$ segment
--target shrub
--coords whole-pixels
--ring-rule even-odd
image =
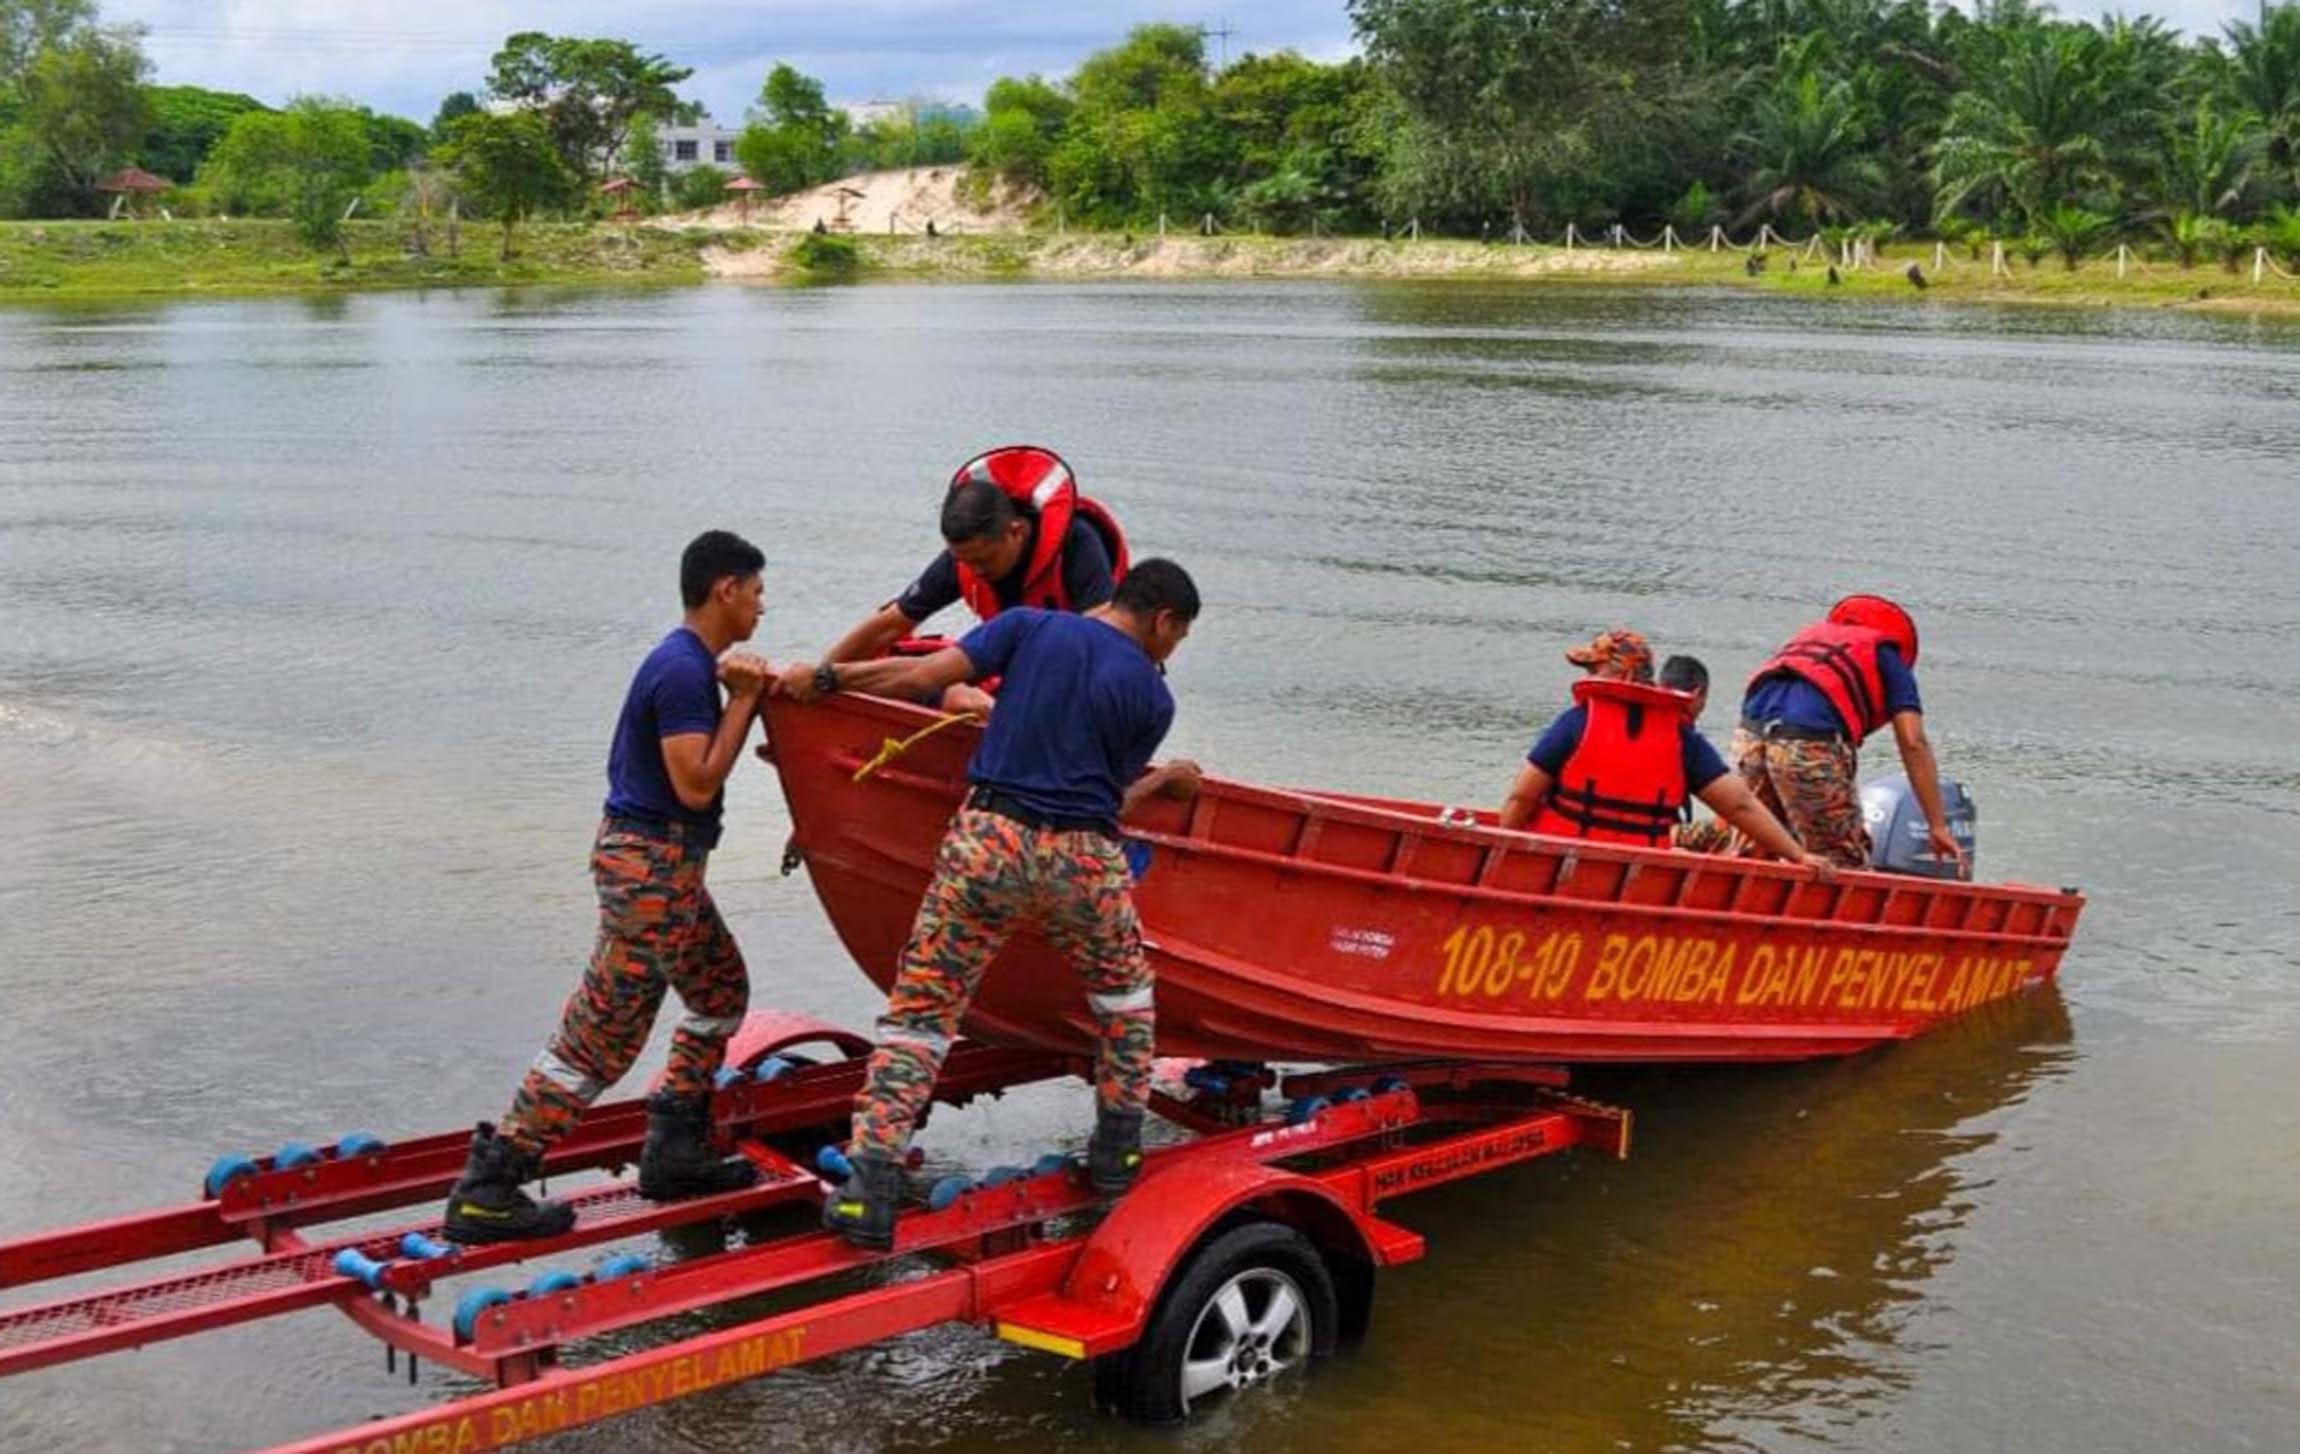
[[[861,273],[863,260],[860,252],[852,240],[839,235],[824,233],[807,233],[788,249],[784,258],[814,281],[848,281]]]
[[[2063,203],[2038,218],[2038,228],[2051,248],[2062,256],[2065,269],[2074,271],[2082,257],[2106,236],[2114,221],[2109,216],[2078,206]]]
[[[731,178],[729,173],[709,164],[699,164],[678,175],[672,183],[672,195],[677,206],[683,210],[698,210],[714,207],[726,200],[725,187]]]

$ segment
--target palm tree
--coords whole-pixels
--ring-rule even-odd
[[[2229,48],[2218,69],[2222,95],[2237,107],[2250,109],[2259,119],[2266,162],[2286,181],[2300,175],[2300,5],[2285,3],[2266,10],[2260,23],[2234,22],[2225,27]]]
[[[1853,88],[1843,80],[1825,83],[1817,70],[1802,66],[1788,74],[1756,104],[1750,127],[1735,139],[1734,147],[1751,168],[1746,186],[1749,202],[1738,219],[1802,217],[1818,222],[1853,219],[1885,186],[1884,171],[1868,148],[1868,121]]]
[[[2011,205],[2031,220],[2107,180],[2108,149],[2103,139],[2117,129],[2103,37],[2087,26],[2029,26],[2000,33],[1983,46],[1983,73],[1968,78],[1969,87],[1956,96],[1935,155],[1936,209],[1951,213],[1971,201]]]
[[[2217,229],[2222,225],[2219,219],[2183,209],[2165,222],[2165,233],[2173,249],[2180,267],[2184,270],[2194,268],[2200,254],[2213,246]]]
[[[2207,216],[2227,211],[2237,204],[2247,187],[2260,152],[2260,128],[2256,115],[2245,109],[2227,115],[2216,111],[2209,97],[2198,102],[2190,127],[2171,129],[2165,137],[2158,168],[2157,200],[2165,211]]]
[[[2038,218],[2038,232],[2063,258],[2066,269],[2073,271],[2081,258],[2111,227],[2113,219],[2101,213],[2076,206],[2064,204],[2051,209]]]

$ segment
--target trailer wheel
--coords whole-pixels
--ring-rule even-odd
[[[1277,1222],[1255,1220],[1219,1232],[1188,1260],[1162,1293],[1135,1346],[1095,1362],[1098,1401],[1131,1419],[1158,1424],[1178,1423],[1205,1406],[1299,1368],[1333,1351],[1339,1322],[1334,1279],[1314,1245],[1301,1232]]]

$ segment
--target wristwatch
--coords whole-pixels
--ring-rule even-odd
[[[827,695],[839,691],[839,683],[834,664],[826,662],[817,666],[813,676],[813,685],[818,695]]]

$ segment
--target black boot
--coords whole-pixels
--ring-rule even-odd
[[[535,1201],[520,1188],[541,1173],[541,1160],[497,1135],[493,1124],[482,1122],[476,1126],[463,1174],[450,1192],[444,1216],[443,1235],[456,1243],[477,1244],[561,1236],[574,1227],[574,1209],[559,1201]]]
[[[1088,1145],[1087,1160],[1090,1185],[1098,1195],[1120,1196],[1133,1185],[1142,1162],[1141,1140],[1143,1112],[1139,1110],[1116,1111],[1098,1110],[1095,1129]]]
[[[883,1156],[857,1152],[849,1157],[852,1173],[842,1188],[824,1201],[822,1224],[856,1246],[877,1250],[891,1249],[897,1209],[903,1186],[901,1163]]]
[[[737,1191],[755,1184],[758,1169],[744,1157],[725,1157],[709,1143],[709,1098],[659,1091],[647,1099],[648,1125],[639,1163],[638,1190],[643,1197],[660,1202]]]

